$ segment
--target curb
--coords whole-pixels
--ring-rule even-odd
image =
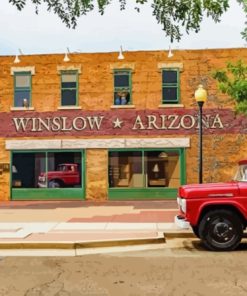
[[[127,246],[139,245],[152,244],[161,244],[166,242],[165,237],[157,236],[159,237],[153,238],[136,239],[114,240],[97,241],[81,242],[3,242],[0,243],[0,250],[13,249],[17,250],[30,249],[57,249],[72,250],[94,248],[108,247]]]
[[[195,233],[189,232],[182,232],[184,233],[180,232],[181,233],[175,232],[164,232],[164,236],[166,240],[167,237],[167,239],[180,238],[198,238],[193,234]]]

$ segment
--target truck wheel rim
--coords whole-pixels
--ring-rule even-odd
[[[218,243],[225,243],[230,241],[234,239],[236,235],[236,233],[232,223],[229,220],[225,219],[221,219],[219,218],[212,221],[209,232],[210,232],[210,236]]]
[[[58,183],[53,181],[50,182],[50,187],[53,188],[59,188],[60,187]]]

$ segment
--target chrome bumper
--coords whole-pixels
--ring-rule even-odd
[[[189,229],[190,227],[190,223],[187,221],[181,216],[177,215],[176,217],[175,215],[174,221],[177,227],[184,229]]]

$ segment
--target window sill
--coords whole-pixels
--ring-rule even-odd
[[[135,105],[113,105],[112,104],[111,109],[130,109],[135,108]]]
[[[13,111],[33,111],[34,109],[34,107],[11,107],[10,110]]]
[[[162,104],[157,107],[161,108],[184,108],[184,105],[182,104]]]
[[[57,108],[59,109],[57,110],[78,110],[83,108],[80,106],[61,106]]]

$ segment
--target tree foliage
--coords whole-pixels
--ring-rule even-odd
[[[218,81],[218,86],[221,92],[229,95],[236,103],[236,111],[239,113],[243,113],[247,115],[247,64],[245,64],[240,60],[234,64],[235,63],[228,62],[226,69],[218,70],[213,73],[213,78]]]
[[[247,0],[238,0],[239,3],[242,4],[244,11],[246,16],[245,27],[243,31],[244,32],[241,32],[243,39],[247,41]]]
[[[181,27],[185,28],[187,34],[192,31],[197,32],[200,30],[201,23],[204,17],[211,17],[215,22],[219,22],[220,18],[229,7],[229,0],[132,0],[136,5],[136,10],[140,11],[141,4],[142,5],[149,2],[151,3],[152,12],[158,23],[161,24],[166,35],[169,36],[172,42],[175,38],[178,42],[182,36]],[[59,16],[59,17],[65,24],[68,28],[75,28],[79,17],[87,14],[98,7],[99,14],[103,14],[107,6],[111,4],[112,0],[30,0],[35,7],[36,14],[41,4],[47,4],[48,11],[52,11]],[[17,7],[18,10],[22,10],[25,6],[28,0],[9,0],[10,3]],[[243,7],[247,16],[247,0],[237,0]],[[120,10],[125,10],[127,0],[118,0],[120,5]],[[243,33],[243,37],[247,40],[247,29],[246,27]]]

